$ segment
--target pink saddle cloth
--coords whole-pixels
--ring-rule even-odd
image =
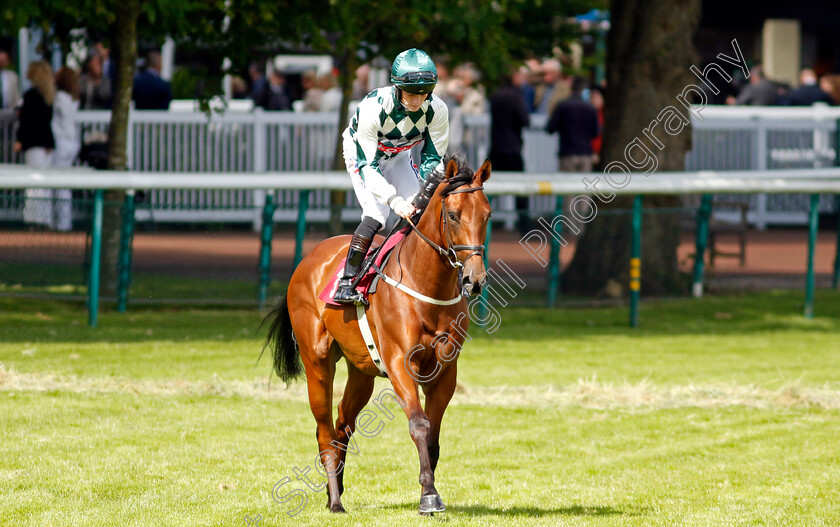
[[[332,300],[337,289],[339,280],[343,274],[346,258],[345,256],[332,274],[329,282],[319,295],[319,299],[327,304],[337,306],[342,305]],[[407,236],[409,229],[407,228],[397,232],[385,241],[384,245],[375,258],[374,262],[376,266],[380,266],[388,254],[393,250],[395,246]],[[370,266],[360,280],[356,289],[367,299],[372,281],[376,274],[373,266]],[[376,248],[374,247],[368,250],[369,255]]]

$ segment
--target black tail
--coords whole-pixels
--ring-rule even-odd
[[[274,369],[278,376],[287,384],[303,373],[303,367],[299,357],[299,350],[295,340],[289,314],[286,295],[266,316],[262,323],[270,322],[270,327],[263,348],[263,353],[268,346],[272,352],[274,359]]]

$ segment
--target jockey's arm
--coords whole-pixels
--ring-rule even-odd
[[[421,179],[425,181],[430,174],[442,165],[442,160],[447,151],[449,140],[449,124],[448,109],[445,103],[441,100],[433,96],[431,103],[434,114],[425,133],[425,141],[421,151],[421,161],[419,169]]]
[[[358,146],[357,163],[365,188],[369,190],[378,202],[390,205],[389,201],[397,194],[395,187],[387,181],[380,171],[379,164],[378,146],[379,142],[377,132],[379,128],[378,117],[378,112],[362,111],[367,108],[360,108],[358,115],[358,126],[354,137]]]

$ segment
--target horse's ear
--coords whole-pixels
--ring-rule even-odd
[[[487,181],[490,177],[491,173],[491,163],[488,158],[481,166],[475,174],[475,179],[479,181],[482,184]]]
[[[455,160],[454,159],[450,159],[447,164],[445,170],[445,179],[450,179],[455,176],[458,172],[459,168]]]

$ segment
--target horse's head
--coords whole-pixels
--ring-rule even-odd
[[[483,184],[490,178],[491,166],[489,160],[484,162],[477,172],[473,172],[466,164],[462,158],[447,156],[443,178],[432,201],[439,203],[440,231],[443,246],[448,252],[448,257],[453,266],[463,266],[462,288],[471,296],[480,293],[482,283],[486,277],[486,271],[484,263],[484,246],[488,222],[491,215],[490,203],[483,191]]]

